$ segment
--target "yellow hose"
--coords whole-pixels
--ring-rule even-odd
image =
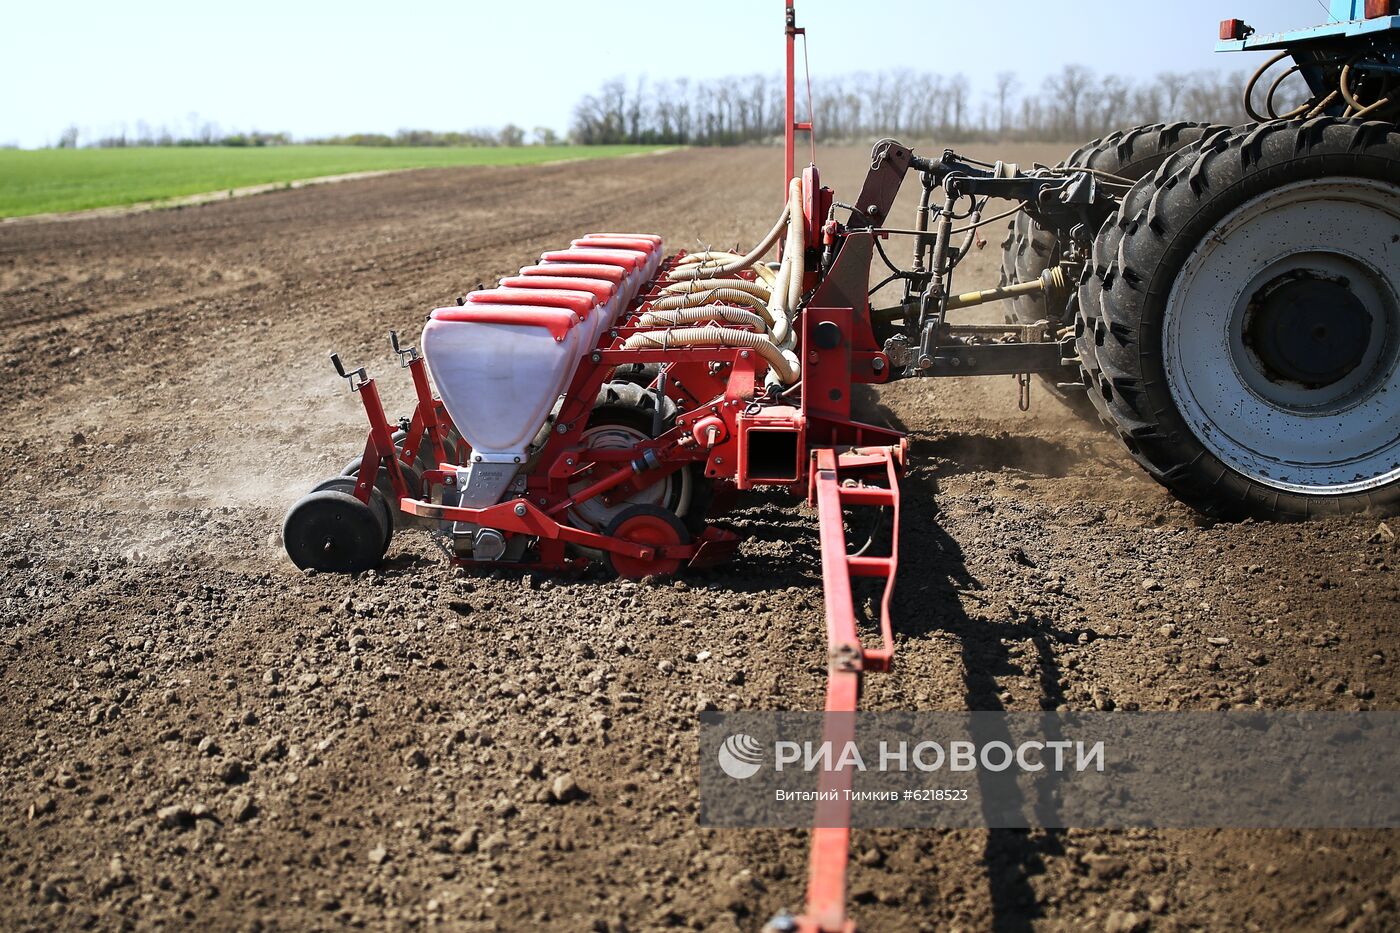
[[[748,292],[730,288],[715,288],[702,293],[669,295],[651,302],[649,310],[660,311],[677,310],[719,303],[745,305],[759,312],[761,316],[768,313],[767,305],[759,298]]]
[[[707,279],[686,280],[665,286],[662,290],[664,294],[689,294],[719,288],[729,288],[748,292],[762,300],[769,300],[771,290],[764,284],[741,279],[705,278]]]
[[[1338,90],[1349,106],[1350,118],[1360,118],[1388,105],[1391,101],[1391,97],[1387,96],[1376,101],[1369,105],[1364,106],[1359,103],[1351,92],[1350,87],[1351,70],[1355,62],[1355,58],[1344,66],[1341,73]]]
[[[721,277],[727,274],[723,271],[725,266],[709,263],[704,263],[685,267],[687,277],[703,278],[714,277]],[[771,289],[772,285],[776,280],[776,273],[764,263],[760,262],[750,267],[755,273],[758,280]],[[682,277],[673,275],[673,279],[679,279]]]
[[[701,323],[718,320],[733,324],[744,324],[766,333],[769,326],[760,316],[749,311],[721,306],[707,306],[707,307],[660,311],[650,311],[641,315],[636,326],[645,327],[665,326],[672,327],[679,325]]]
[[[672,330],[634,334],[624,342],[623,349],[659,349],[685,347],[721,347],[754,350],[766,361],[784,385],[791,385],[800,378],[800,368],[795,358],[787,356],[766,336],[745,331],[712,326],[708,327],[685,327]]]
[[[800,304],[805,273],[805,226],[802,205],[803,194],[801,177],[797,176],[790,181],[788,209],[789,219],[786,246],[783,259],[786,264],[790,260],[792,264],[788,278],[788,299],[786,309],[790,315]]]
[[[727,251],[705,250],[688,254],[677,261],[677,267],[699,263],[722,262],[728,262],[743,259],[739,254]]]

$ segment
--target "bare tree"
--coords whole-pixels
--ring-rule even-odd
[[[1004,71],[997,74],[995,80],[996,111],[997,117],[996,131],[998,136],[1003,137],[1007,135],[1011,118],[1011,100],[1020,82],[1014,72]]]
[[[962,138],[967,106],[967,100],[970,93],[970,85],[965,75],[959,73],[953,76],[947,84],[947,92],[951,105],[952,123],[949,129],[951,138],[956,139]]]
[[[626,106],[625,112],[627,129],[628,141],[637,144],[640,140],[644,96],[646,91],[645,76],[638,78],[635,89],[630,101]]]
[[[1177,113],[1187,82],[1187,75],[1170,71],[1160,73],[1156,79],[1156,85],[1161,95],[1161,103],[1165,113]]]
[[[1059,130],[1064,134],[1064,138],[1077,139],[1081,137],[1082,109],[1085,96],[1089,89],[1092,81],[1092,72],[1082,66],[1075,64],[1066,64],[1058,75],[1051,77],[1047,82],[1047,89],[1053,101],[1052,107],[1059,114],[1060,122]]]
[[[1096,114],[1093,124],[1096,131],[1098,127],[1116,127],[1121,125],[1127,117],[1130,89],[1126,82],[1118,76],[1109,75],[1102,80],[1099,87]]]

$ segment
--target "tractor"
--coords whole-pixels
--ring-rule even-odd
[[[430,312],[417,347],[390,340],[412,379],[418,402],[411,416],[391,422],[367,371],[332,362],[361,400],[370,425],[361,455],[290,508],[281,535],[293,563],[307,571],[358,573],[379,565],[397,523],[413,522],[438,532],[464,567],[566,572],[597,563],[624,577],[660,577],[732,558],[741,541],[718,521],[736,490],[785,490],[813,505],[819,521],[829,658],[827,712],[853,713],[865,674],[890,670],[895,647],[889,605],[898,562],[899,484],[908,449],[899,431],[860,421],[851,408],[855,387],[917,377],[1016,376],[1024,394],[1035,376],[1082,413],[1104,421],[1149,474],[1192,508],[1222,519],[1286,520],[1395,509],[1400,501],[1400,79],[1400,0],[1333,0],[1333,23],[1267,36],[1234,19],[1221,23],[1221,50],[1275,52],[1244,89],[1251,123],[1233,127],[1183,121],[1120,131],[1084,146],[1053,168],[981,160],[949,150],[921,153],[892,138],[876,142],[861,190],[839,200],[812,165],[796,170],[796,134],[812,130],[796,113],[794,46],[801,35],[791,0],[785,0],[786,80],[783,205],[771,229],[748,251],[667,254],[658,235],[604,230],[583,235],[503,280]],[[814,831],[805,911],[772,920],[772,930],[850,931],[844,892],[850,833],[838,803]],[[1015,203],[998,286],[960,293],[953,285],[978,231],[1007,215],[983,216],[993,198]],[[1002,300],[1010,311],[1006,325],[959,323],[957,311]],[[889,215],[902,184],[920,185],[913,226],[899,227]],[[1280,90],[1295,73],[1308,85],[1307,100],[1279,113]],[[858,625],[857,583],[877,588],[878,618]],[[901,301],[872,308],[872,293],[900,282]],[[825,789],[850,788],[850,774],[824,773]],[[907,267],[890,259],[898,241],[910,247]]]

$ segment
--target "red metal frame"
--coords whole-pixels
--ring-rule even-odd
[[[370,431],[362,457],[354,494],[363,502],[369,502],[376,484],[380,467],[387,467],[389,478],[396,494],[403,494],[408,488],[392,437],[392,431],[388,423],[376,385],[372,378],[356,384],[352,383],[352,389],[359,393],[370,424]]]
[[[888,670],[894,657],[890,602],[898,560],[899,482],[907,446],[901,433],[852,420],[850,393],[855,383],[884,381],[890,368],[860,315],[864,307],[807,307],[801,318],[803,377],[797,404],[752,405],[764,362],[750,350],[709,348],[621,349],[621,343],[658,293],[653,286],[622,326],[605,335],[578,367],[536,468],[527,476],[525,495],[484,508],[452,507],[431,502],[431,489],[453,487],[467,451],[446,449],[451,420],[431,391],[423,359],[409,360],[418,402],[402,447],[397,449],[373,379],[356,383],[370,424],[356,495],[367,502],[382,463],[405,513],[436,520],[466,522],[536,539],[535,567],[563,568],[582,561],[569,555],[570,546],[608,552],[645,563],[679,560],[693,567],[726,559],[738,544],[736,536],[712,526],[691,544],[651,545],[576,527],[567,520],[572,507],[594,497],[640,489],[691,463],[704,462],[707,477],[742,488],[777,483],[806,494],[819,516],[830,665],[826,702],[828,741],[850,739],[863,674]],[[683,410],[668,431],[631,449],[590,451],[581,438],[599,389],[617,366],[628,363],[661,363],[666,367],[668,392]],[[819,805],[812,836],[806,912],[796,921],[803,933],[844,933],[855,929],[845,912],[850,807],[838,797]],[[842,511],[850,506],[887,508],[893,513],[894,541],[888,556],[849,556]],[[879,648],[864,647],[857,626],[851,580],[858,577],[884,578]],[[791,434],[797,455],[791,476],[758,475],[747,461],[752,439],[765,433]],[[409,488],[402,467],[414,464],[420,443],[430,443],[442,468],[424,472],[421,498]],[[823,790],[850,788],[851,774],[834,770],[821,776]],[[636,466],[640,455],[653,450],[660,465],[643,473]],[[569,486],[599,470],[603,475],[571,494]]]
[[[405,356],[404,366],[410,370],[417,402],[401,445],[394,444],[392,429],[384,410],[374,379],[354,376],[351,382],[352,391],[359,393],[370,427],[354,493],[361,501],[369,502],[380,468],[387,467],[390,481],[396,495],[402,497],[414,494],[403,473],[403,467],[412,467],[417,459],[420,445],[427,441],[439,464],[456,462],[460,452],[449,453],[445,444],[451,421],[440,400],[434,397],[424,359],[411,349],[399,352]],[[393,344],[398,351],[396,334]]]
[[[638,489],[692,463],[705,461],[707,476],[745,488],[777,482],[806,493],[819,518],[829,662],[824,740],[843,743],[852,737],[863,674],[890,670],[895,648],[889,607],[898,564],[899,486],[908,444],[900,433],[851,420],[850,390],[855,383],[882,381],[889,368],[867,328],[856,326],[856,308],[808,307],[802,317],[803,378],[798,404],[751,405],[763,362],[746,350],[701,348],[626,350],[617,347],[624,335],[641,329],[624,326],[605,336],[577,369],[551,435],[520,497],[483,508],[463,508],[431,503],[429,490],[454,486],[464,451],[447,451],[444,441],[451,422],[432,392],[422,358],[408,360],[419,400],[402,447],[397,449],[373,379],[355,382],[371,425],[363,460],[356,495],[368,502],[380,464],[386,464],[401,508],[408,514],[443,521],[460,521],[538,540],[538,565],[560,568],[570,565],[569,545],[608,552],[646,563],[679,560],[695,567],[725,559],[737,545],[737,537],[712,526],[691,544],[651,545],[575,527],[566,516],[577,503],[617,490]],[[665,434],[630,449],[590,451],[582,445],[582,436],[596,393],[618,364],[644,362],[664,363],[684,411]],[[818,805],[811,845],[806,911],[796,920],[802,933],[844,933],[855,930],[845,911],[850,839],[849,804],[841,794]],[[847,551],[844,511],[851,507],[890,509],[893,534],[888,556],[852,556]],[[754,476],[745,457],[753,434],[790,433],[799,456],[791,477]],[[852,581],[866,576],[885,580],[879,620],[880,647],[865,647],[858,629]],[[412,464],[425,438],[443,467],[423,474],[423,498],[412,495],[401,468]],[[820,777],[821,790],[849,790],[852,774],[831,770]],[[643,473],[637,469],[639,454],[654,450],[661,466]],[[572,494],[569,485],[599,469],[604,475]],[[646,310],[657,293],[653,287],[627,323]]]
[[[816,508],[819,516],[829,662],[823,741],[841,748],[854,737],[854,718],[864,673],[889,671],[894,652],[890,606],[898,560],[899,484],[906,448],[905,444],[839,451],[831,447],[813,450],[809,500]],[[852,789],[852,771],[841,769],[822,772],[818,790],[837,794],[824,794],[817,808],[811,842],[806,910],[796,921],[801,933],[831,933],[856,929],[845,913],[847,868],[850,842],[850,804],[844,792]],[[892,540],[888,556],[853,556],[848,554],[843,510],[850,506],[886,508],[891,511]],[[858,630],[851,583],[854,577],[882,577],[885,581],[880,618],[881,648],[865,648]],[[866,484],[860,477],[878,478],[882,484]]]
[[[441,402],[433,396],[424,360],[404,350],[418,402],[397,449],[373,379],[351,378],[371,424],[355,494],[367,502],[382,465],[405,513],[441,521],[463,522],[533,539],[530,566],[561,569],[587,561],[575,549],[611,553],[636,566],[680,561],[692,566],[723,560],[737,548],[738,537],[712,526],[688,545],[631,540],[576,526],[569,518],[576,505],[601,496],[622,498],[691,465],[703,464],[707,480],[736,489],[778,484],[808,498],[819,518],[829,662],[825,738],[837,742],[851,738],[864,674],[890,670],[895,648],[889,607],[898,563],[899,483],[908,446],[902,433],[852,419],[851,391],[854,384],[886,382],[891,368],[871,329],[866,301],[870,245],[852,236],[823,277],[811,267],[803,289],[813,294],[798,320],[802,380],[797,398],[759,399],[766,363],[752,350],[701,347],[625,349],[626,338],[645,329],[636,322],[661,293],[655,281],[581,361],[567,389],[550,434],[516,498],[478,509],[434,503],[436,489],[450,490],[458,481],[457,466],[470,461],[464,442],[448,445],[454,427]],[[680,411],[670,429],[629,449],[589,450],[583,437],[598,392],[620,364],[662,363],[665,391]],[[850,805],[838,796],[819,805],[812,837],[805,911],[796,921],[803,933],[848,933],[855,928],[845,911]],[[844,514],[849,507],[888,509],[894,532],[887,556],[848,554]],[[812,131],[811,123],[795,120],[795,40],[805,32],[796,26],[792,0],[785,0],[786,80],[784,193],[794,174],[795,132]],[[832,196],[812,166],[803,171],[803,211],[809,245],[822,244]],[[876,648],[862,644],[852,589],[857,577],[884,580]],[[423,473],[421,491],[410,488],[403,468],[414,465],[425,442],[439,466]],[[868,180],[879,197],[892,199],[902,171]],[[835,770],[820,777],[823,790],[850,789],[852,774]],[[771,451],[793,451],[790,470]],[[664,262],[658,281],[674,268],[679,256]]]
[[[786,193],[788,184],[794,176],[795,144],[795,132],[797,128],[795,117],[795,48],[796,36],[803,32],[795,26],[795,13],[793,0],[785,0],[785,110],[784,133],[784,178],[782,190]]]

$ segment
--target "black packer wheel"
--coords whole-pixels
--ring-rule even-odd
[[[282,532],[283,544],[297,568],[340,573],[356,573],[371,569],[380,563],[392,534],[392,526],[387,507],[376,490],[368,505],[343,488],[347,482],[353,490],[353,480],[338,477],[298,500],[289,511],[284,521]]]

